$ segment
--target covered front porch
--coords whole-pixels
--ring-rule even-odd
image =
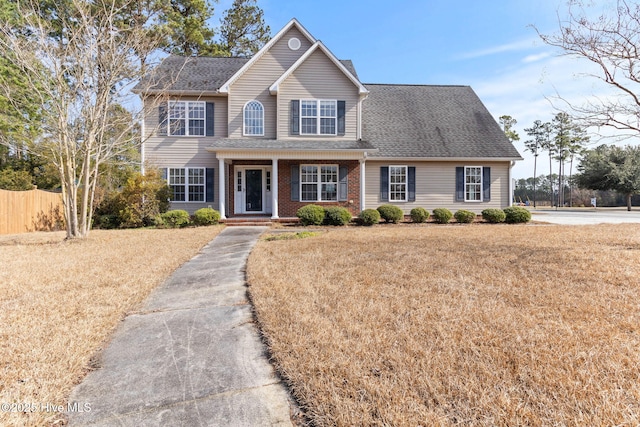
[[[299,207],[312,203],[324,205],[337,205],[347,207],[354,215],[364,208],[365,163],[368,153],[372,149],[365,143],[344,142],[332,149],[317,149],[323,145],[323,141],[286,141],[287,145],[296,144],[292,149],[284,149],[280,147],[264,147],[274,140],[235,140],[225,139],[214,144],[207,149],[215,154],[217,159],[219,209],[222,221],[228,218],[261,217],[277,220],[281,218],[295,218],[295,213]],[[261,143],[262,147],[255,147],[256,142]]]

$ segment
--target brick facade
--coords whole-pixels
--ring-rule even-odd
[[[279,208],[279,217],[295,217],[298,209],[303,206],[310,204],[317,204],[321,206],[341,206],[346,208],[355,216],[359,213],[360,199],[360,174],[359,161],[356,160],[348,161],[286,160],[282,160],[278,162]],[[337,164],[340,166],[347,166],[348,170],[348,194],[347,201],[341,202],[303,202],[291,200],[291,165],[301,165],[302,164]]]

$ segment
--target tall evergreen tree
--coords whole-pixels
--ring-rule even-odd
[[[265,24],[262,9],[257,6],[256,0],[234,0],[232,7],[226,11],[224,18],[221,20],[220,35],[221,39],[220,44],[220,50],[231,56],[250,56],[257,52],[270,38],[270,27]]]
[[[534,155],[534,164],[533,187],[533,199],[534,207],[536,207],[537,201],[536,197],[537,171],[537,158],[539,154],[539,150],[544,146],[545,140],[545,126],[540,120],[536,120],[531,128],[525,128],[525,132],[534,138],[526,141],[525,142],[525,148]]]

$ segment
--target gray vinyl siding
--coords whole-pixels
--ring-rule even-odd
[[[292,28],[279,40],[240,77],[230,86],[229,101],[229,138],[241,138],[243,134],[243,109],[246,102],[254,99],[260,101],[263,105],[265,113],[265,121],[264,138],[276,139],[276,96],[269,94],[269,87],[312,45],[307,38],[296,28]],[[297,51],[290,50],[287,44],[291,37],[297,37],[301,43],[301,47]]]
[[[309,56],[306,61],[297,68],[292,75],[287,78],[281,86],[278,99],[278,109],[279,113],[278,122],[278,139],[307,139],[315,137],[307,135],[291,136],[290,131],[290,101],[294,99],[333,99],[346,101],[345,130],[345,136],[330,136],[329,138],[352,140],[356,139],[357,129],[357,111],[359,98],[358,89],[354,84],[319,48]],[[319,135],[318,137],[327,138]]]
[[[215,103],[214,112],[214,137],[166,136],[157,136],[158,120],[158,103],[149,99],[145,104],[145,133],[148,137],[144,143],[145,156],[144,160],[147,165],[160,168],[179,168],[192,167],[215,168],[214,189],[214,203],[176,202],[171,203],[171,209],[184,209],[191,214],[196,210],[203,207],[212,207],[218,210],[218,194],[219,190],[218,175],[218,161],[213,153],[206,150],[214,139],[227,136],[227,98],[223,96],[213,97],[170,97],[171,100],[200,101],[211,102]]]
[[[416,166],[416,200],[412,202],[393,202],[408,215],[413,207],[422,207],[431,212],[433,209],[442,207],[447,208],[454,212],[460,209],[465,209],[479,214],[483,210],[489,208],[504,208],[509,206],[509,162],[439,162],[367,161],[365,168],[365,183],[366,189],[365,204],[366,208],[376,208],[386,202],[380,201],[380,167],[389,165]],[[482,166],[491,168],[491,200],[487,202],[455,202],[456,166]]]

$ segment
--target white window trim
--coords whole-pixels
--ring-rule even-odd
[[[408,165],[388,165],[388,186],[389,202],[407,202],[408,200],[409,185],[408,182]],[[404,199],[392,200],[391,196],[392,194],[391,186],[392,186],[391,178],[391,174],[392,168],[403,168],[405,172],[405,183],[404,181],[405,188],[404,195],[405,195]]]
[[[299,104],[299,134],[307,136],[336,136],[338,129],[338,110],[337,99],[300,99]],[[303,102],[316,102],[316,133],[303,133],[302,120],[303,118],[302,113],[302,106]],[[335,116],[331,117],[322,117],[320,113],[320,105],[321,101],[330,102],[334,103]],[[321,125],[321,118],[333,118],[335,121],[335,127],[334,125],[335,132],[330,134],[328,133],[320,133]],[[307,118],[312,118],[310,117],[304,117]]]
[[[264,105],[259,101],[254,99],[249,101],[248,101],[244,104],[243,109],[243,136],[264,136],[265,120],[265,114]],[[246,109],[247,105],[252,102],[258,103],[261,106],[262,110],[262,133],[258,134],[251,134],[246,132],[246,121],[245,123],[246,115]]]
[[[167,124],[166,128],[167,132],[167,136],[180,137],[205,137],[207,132],[207,109],[205,101],[193,101],[173,100],[169,100],[167,104]],[[189,127],[188,123],[189,119],[189,104],[197,104],[202,104],[204,108],[204,118],[202,119],[204,122],[204,131],[203,135],[189,135]],[[171,134],[171,128],[170,124],[171,120],[171,104],[176,103],[185,103],[185,119],[184,117],[185,135],[177,135]]]
[[[185,200],[183,201],[171,200],[171,203],[205,203],[207,197],[206,174],[206,168],[202,167],[167,167],[167,184],[171,189],[171,194],[173,199],[173,186],[177,186],[171,184],[171,178],[170,169],[180,169],[184,170],[185,174],[185,183],[181,184],[184,188]],[[189,170],[193,170],[197,169],[202,171],[202,175],[204,179],[204,183],[201,185],[204,187],[203,200],[201,201],[190,201],[189,198],[190,193],[189,190]]]
[[[340,180],[339,171],[340,169],[338,164],[301,164],[299,168],[299,198],[301,202],[334,203],[339,201],[339,188]],[[317,185],[316,200],[303,200],[302,197],[303,193],[302,188],[303,183],[302,180],[302,171],[304,166],[313,166],[318,168],[317,175],[317,181],[314,183]],[[330,166],[336,168],[336,200],[321,200],[322,189],[321,167],[325,167]],[[314,184],[307,182],[303,184]]]
[[[484,184],[483,180],[484,174],[484,166],[465,166],[464,169],[463,183],[464,199],[465,203],[478,203],[483,202],[484,190],[483,192]],[[467,170],[471,168],[480,168],[480,190],[479,192],[480,196],[479,200],[471,200],[467,198],[468,193],[467,190]],[[473,184],[476,185],[478,184]]]

